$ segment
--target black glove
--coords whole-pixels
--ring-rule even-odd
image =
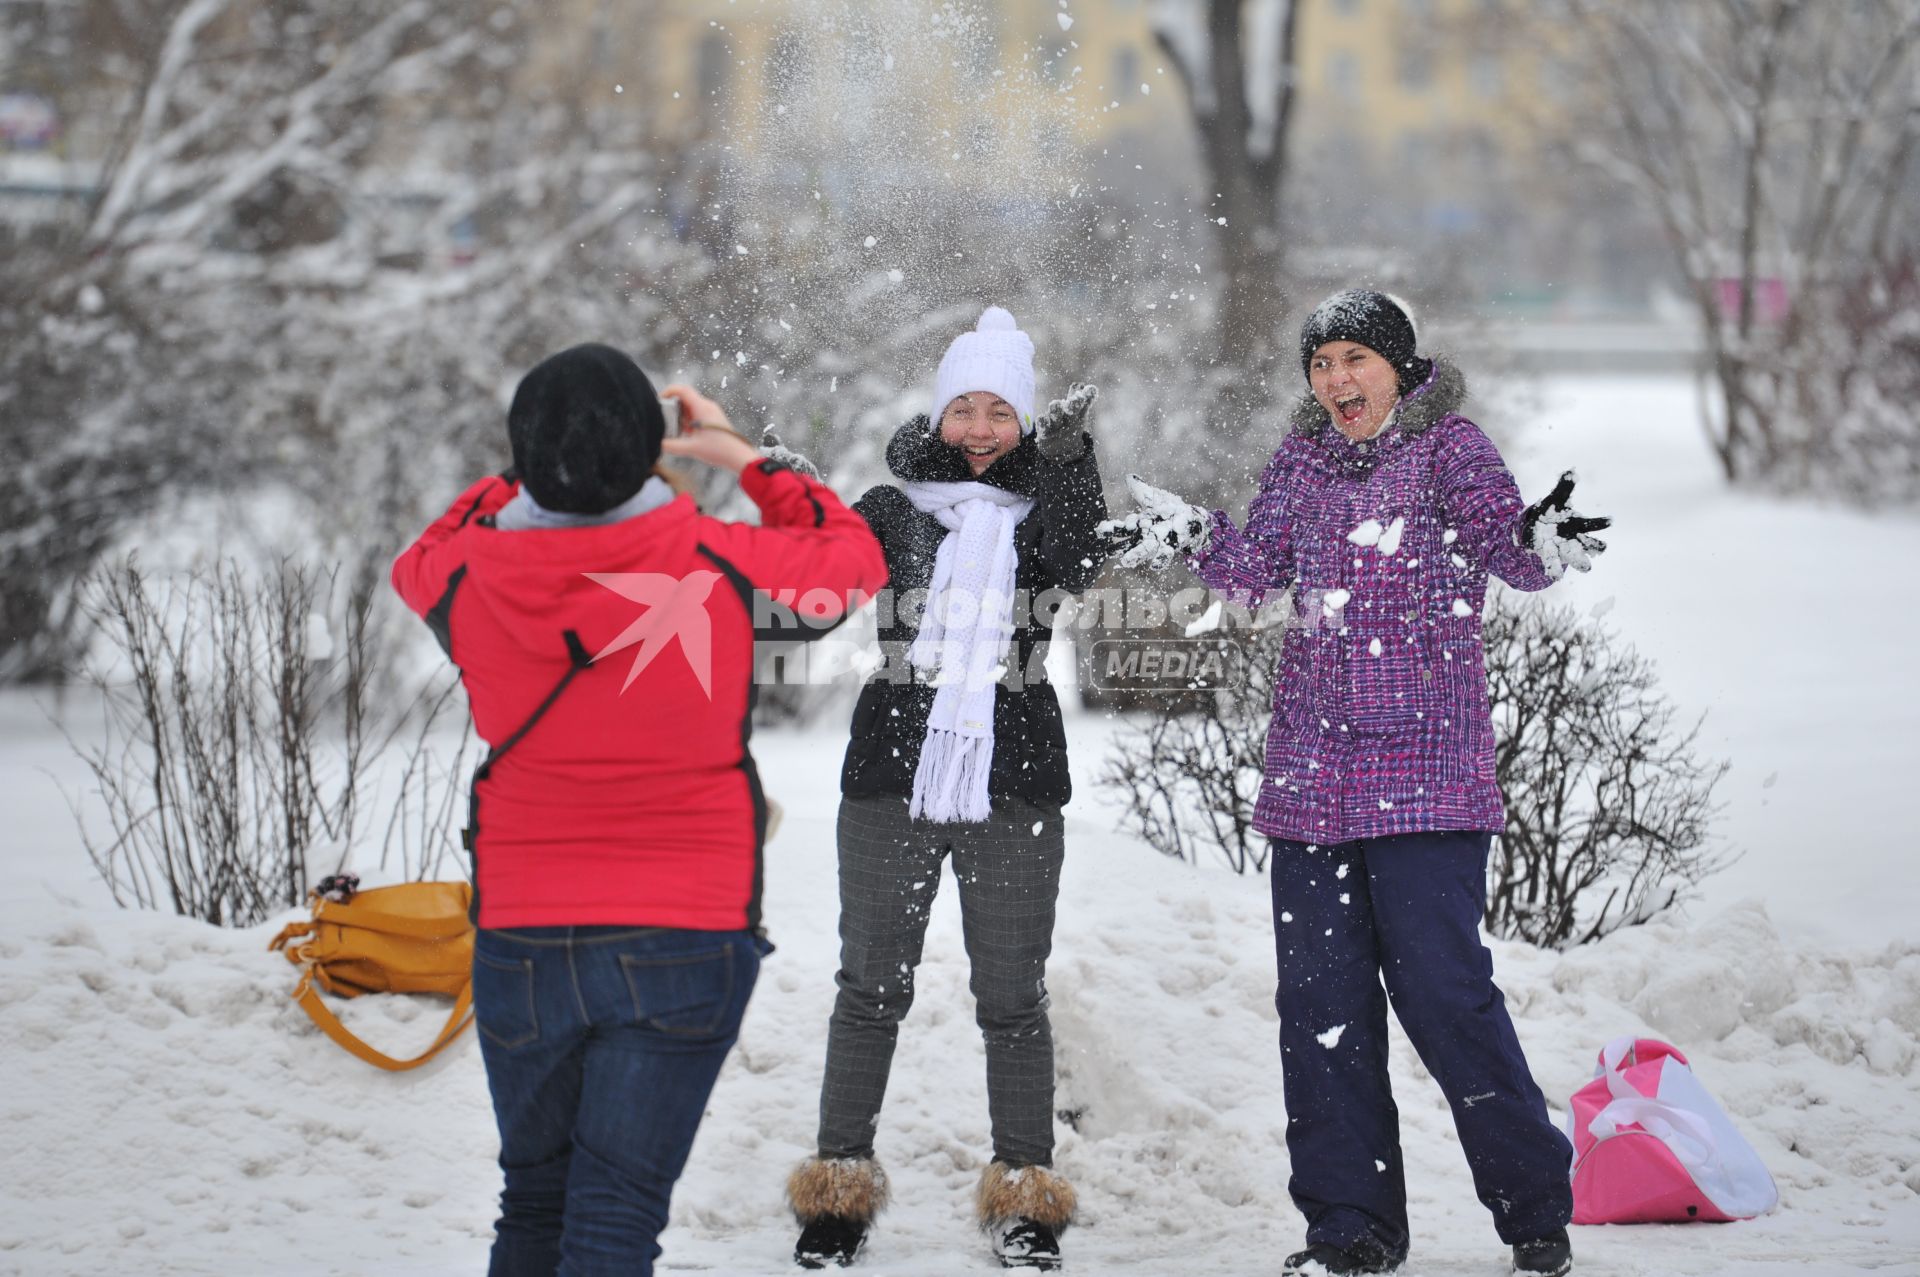
[[[1035,423],[1037,445],[1042,455],[1055,462],[1069,462],[1079,459],[1087,451],[1086,431],[1090,408],[1099,395],[1098,387],[1090,384],[1073,384],[1065,397],[1051,401]]]
[[[823,482],[819,469],[805,456],[783,445],[773,426],[769,425],[762,432],[762,452],[767,459],[783,465],[818,482]]]
[[[1539,556],[1549,576],[1557,581],[1569,566],[1581,571],[1591,571],[1591,556],[1605,551],[1607,544],[1591,534],[1612,526],[1610,517],[1581,517],[1567,505],[1575,484],[1574,471],[1563,472],[1559,481],[1548,495],[1525,510],[1521,530],[1521,543]]]

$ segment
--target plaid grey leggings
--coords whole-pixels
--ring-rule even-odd
[[[980,823],[938,824],[910,820],[905,797],[843,798],[838,821],[842,956],[836,1003],[830,1024],[818,1143],[822,1158],[870,1157],[900,1023],[911,1006],[917,969],[943,858],[951,852],[959,892],[977,1019],[985,1041],[989,1103],[995,1159],[1014,1165],[1050,1165],[1053,1147],[1053,1053],[1044,980],[1065,846],[1060,811],[1015,800],[995,800],[992,817]]]

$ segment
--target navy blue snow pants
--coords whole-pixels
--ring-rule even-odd
[[[1565,1227],[1571,1218],[1570,1143],[1550,1120],[1492,976],[1491,955],[1479,939],[1490,834],[1437,831],[1319,846],[1274,839],[1270,868],[1279,977],[1277,990],[1292,1199],[1308,1220],[1307,1240],[1349,1246],[1367,1234],[1402,1258],[1410,1244],[1396,1106],[1388,1083],[1388,1001],[1419,1056],[1446,1096],[1480,1201],[1492,1212],[1500,1238],[1509,1245]]]

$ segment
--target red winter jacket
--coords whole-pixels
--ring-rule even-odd
[[[608,924],[715,930],[758,928],[766,806],[748,744],[753,698],[753,599],[756,592],[798,592],[810,618],[842,612],[886,583],[883,554],[865,522],[824,486],[778,464],[758,462],[740,475],[741,488],[762,510],[761,526],[723,522],[700,514],[688,496],[619,523],[582,528],[500,531],[490,519],[518,490],[506,479],[488,478],[470,488],[393,564],[392,583],[409,607],[426,619],[461,672],[478,734],[498,752],[579,663],[580,668],[523,737],[478,775],[474,849],[482,927]]]

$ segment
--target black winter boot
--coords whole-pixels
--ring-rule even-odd
[[[1023,1217],[995,1225],[989,1231],[994,1252],[1003,1268],[1012,1269],[1020,1268],[1054,1272],[1062,1267],[1062,1259],[1058,1236],[1055,1228],[1046,1223]]]
[[[811,1220],[805,1224],[795,1249],[795,1262],[800,1268],[821,1269],[830,1265],[847,1267],[851,1265],[864,1245],[868,1229],[868,1221],[848,1217],[828,1215]]]
[[[863,1247],[872,1219],[886,1203],[889,1187],[885,1172],[870,1158],[821,1159],[811,1157],[795,1168],[787,1183],[787,1196],[802,1230],[795,1249],[795,1263],[805,1269],[819,1269],[830,1266],[850,1267]]]
[[[1064,1176],[1048,1167],[1019,1166],[994,1160],[983,1172],[976,1194],[977,1219],[989,1237],[995,1255],[1002,1267],[1055,1271],[1063,1266],[1059,1236],[1069,1227],[1077,1206],[1077,1194]]]
[[[1282,1277],[1356,1277],[1360,1275],[1389,1274],[1397,1271],[1400,1261],[1377,1242],[1368,1237],[1347,1248],[1328,1243],[1310,1243],[1306,1249],[1288,1256],[1282,1268]]]
[[[1561,1277],[1572,1272],[1572,1256],[1568,1232],[1563,1228],[1543,1237],[1519,1243],[1512,1247],[1512,1272],[1520,1277]]]

